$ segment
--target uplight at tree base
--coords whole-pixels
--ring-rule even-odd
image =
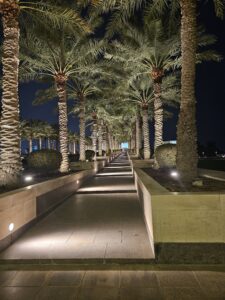
[[[179,177],[179,173],[176,171],[172,171],[170,174],[172,177],[177,178]]]
[[[8,228],[11,233],[14,229],[14,223],[10,223],[8,227]]]
[[[28,175],[24,177],[24,180],[27,182],[31,182],[33,179],[33,177],[29,175]]]

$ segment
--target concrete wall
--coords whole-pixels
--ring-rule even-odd
[[[199,171],[199,175],[204,177],[209,178],[216,180],[223,181],[225,182],[225,172],[221,171],[212,170],[206,169],[198,169]]]
[[[139,193],[143,199],[142,202],[144,203],[143,207],[146,221],[154,243],[225,243],[225,194],[213,193],[171,193],[161,186],[140,169],[134,169],[135,179]]]
[[[94,175],[99,170],[104,166],[105,162],[101,161],[94,164],[94,168],[89,170],[85,170],[77,173],[65,176],[50,180],[6,193],[0,195],[0,250],[6,247],[8,244],[25,230],[29,224],[33,224],[34,221],[47,213],[62,202],[79,188],[83,181]],[[14,223],[14,229],[12,234],[10,233],[8,228],[10,223]]]

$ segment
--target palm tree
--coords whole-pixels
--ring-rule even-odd
[[[2,112],[0,124],[1,137],[0,166],[0,185],[8,185],[16,183],[22,167],[20,156],[19,114],[18,84],[19,50],[20,26],[21,23],[31,24],[36,24],[39,18],[43,23],[43,18],[47,19],[55,25],[62,22],[66,25],[87,29],[88,27],[85,23],[74,10],[57,7],[51,3],[44,3],[43,1],[33,2],[29,2],[25,0],[0,0],[0,13],[2,17],[3,29],[3,56],[2,60],[3,70],[3,84],[2,107]]]
[[[43,136],[46,140],[46,145],[44,146],[48,149],[51,149],[51,140],[54,136],[56,132],[55,131],[52,125],[51,125],[46,122],[44,122],[42,132],[43,132]]]
[[[196,63],[197,39],[197,4],[196,0],[180,0],[181,10],[181,45],[182,61],[181,84],[181,103],[177,129],[177,168],[181,175],[183,180],[187,182],[190,182],[197,177],[197,166],[198,162],[197,143],[196,113],[195,85]],[[221,9],[224,4],[222,0],[214,0],[215,4],[219,14],[222,13]]]
[[[136,154],[138,158],[140,155],[140,151],[142,144],[141,132],[140,121],[140,110],[139,105],[136,109],[136,127],[135,125],[136,133]]]
[[[97,123],[98,127],[98,155],[101,156],[102,156],[103,146],[103,123],[102,119],[98,119],[98,125]]]
[[[88,104],[89,99],[91,99],[95,97],[98,92],[99,94],[99,89],[93,85],[97,83],[95,81],[93,77],[92,81],[91,83],[90,77],[90,73],[89,76],[84,77],[79,79],[80,80],[76,79],[69,85],[69,97],[75,101],[75,103],[74,107],[71,112],[76,113],[74,114],[79,113],[80,140],[79,142],[80,148],[80,158],[81,162],[86,160],[85,153],[85,132],[87,116],[86,111]]]
[[[162,81],[165,75],[175,67],[177,63],[177,59],[179,56],[179,40],[177,34],[170,37],[166,35],[163,27],[161,21],[157,20],[150,23],[144,23],[141,29],[124,22],[123,28],[120,33],[122,42],[114,42],[114,51],[112,51],[114,60],[120,60],[124,65],[128,72],[130,72],[134,78],[139,74],[148,74],[153,83],[154,101],[155,140],[154,146],[155,150],[163,141],[163,113],[162,90]]]
[[[43,129],[44,127],[44,122],[39,120],[31,120],[29,121],[25,120],[21,122],[21,131],[20,133],[21,137],[27,139],[29,143],[29,152],[30,154],[33,150],[33,141],[34,139],[38,139],[39,141],[39,149],[43,148],[42,147],[42,137],[44,137]]]
[[[67,90],[66,90],[69,79],[76,75],[82,70],[88,71],[91,67],[87,64],[90,62],[90,57],[94,57],[99,53],[100,45],[92,41],[86,36],[77,36],[68,40],[64,33],[63,27],[58,32],[58,36],[49,37],[48,41],[43,40],[33,37],[31,42],[29,38],[29,45],[25,42],[22,48],[24,55],[23,66],[24,78],[33,79],[38,78],[47,79],[52,83],[53,81],[58,98],[59,126],[59,131],[60,151],[62,155],[62,160],[60,168],[61,173],[68,172],[69,168],[68,153],[68,134],[67,125],[68,121],[67,108]],[[81,116],[85,113],[81,108]],[[81,104],[84,99],[80,97]],[[85,53],[81,56],[79,53]],[[84,107],[82,103],[80,107]]]
[[[126,100],[135,103],[135,107],[137,104],[140,106],[142,115],[143,129],[144,151],[144,159],[149,159],[151,156],[150,140],[149,127],[149,107],[150,103],[152,103],[154,99],[154,94],[152,85],[148,84],[149,80],[145,81],[141,80],[141,81],[137,79],[137,80],[130,84],[129,89],[130,87],[130,91],[128,92],[127,99],[124,100]]]
[[[69,131],[68,135],[70,144],[72,145],[72,150],[73,154],[76,154],[77,153],[76,149],[76,145],[79,140],[79,138],[77,134],[70,131]]]
[[[174,15],[179,7],[180,3],[181,15],[181,58],[182,62],[181,81],[181,101],[180,110],[177,128],[177,168],[183,180],[188,183],[192,182],[193,179],[197,177],[197,165],[198,161],[197,146],[196,110],[195,87],[196,60],[197,44],[197,0],[174,0],[169,3],[163,0],[153,0],[153,13],[158,14],[164,12],[169,8],[172,15],[173,15],[169,20],[174,20]],[[217,16],[222,18],[224,9],[224,0],[213,0]],[[150,7],[150,11],[152,12],[152,7]]]

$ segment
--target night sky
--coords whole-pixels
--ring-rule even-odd
[[[215,142],[219,148],[225,151],[225,61],[224,59],[221,63],[206,62],[197,66],[196,94],[197,100],[197,117],[198,137],[199,143],[206,144],[209,142]],[[38,119],[47,121],[51,123],[57,123],[57,113],[56,109],[57,103],[55,100],[46,104],[38,106],[33,106],[32,103],[36,90],[41,87],[35,83],[30,83],[20,85],[20,95],[21,115],[22,119]],[[218,41],[214,47],[217,51],[225,57],[225,21],[222,21],[216,18],[212,6],[208,3],[200,8],[199,21],[206,26],[207,33],[215,34],[218,38]],[[172,140],[176,139],[176,128],[177,114],[176,112],[173,118],[165,122],[164,131],[164,140]],[[70,130],[78,132],[78,120],[71,116],[69,116],[69,126]]]

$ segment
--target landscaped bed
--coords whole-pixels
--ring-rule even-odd
[[[61,173],[58,171],[51,173],[46,172],[46,170],[42,172],[32,171],[27,170],[22,173],[20,182],[15,186],[5,187],[0,187],[0,194],[11,191],[16,189],[25,187],[31,185],[43,182],[49,180],[57,178],[68,175],[74,174],[81,171],[82,170],[79,170],[71,171],[65,174],[66,173]],[[25,178],[31,176],[32,178],[30,181],[26,181]]]
[[[173,178],[171,175],[171,169],[158,169],[158,170],[151,168],[143,168],[143,171],[153,178],[155,180],[160,184],[171,192],[221,192],[225,192],[225,182],[223,181],[216,180],[205,178],[201,178],[203,181],[203,186],[198,186],[186,185],[178,178]]]

